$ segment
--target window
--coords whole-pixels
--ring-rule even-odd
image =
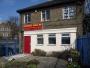
[[[3,33],[3,37],[5,37],[5,33]]]
[[[2,31],[4,31],[4,27],[2,27]]]
[[[49,38],[48,41],[49,39],[49,44],[56,44],[56,35],[54,34],[49,34]]]
[[[50,10],[45,10],[41,11],[41,21],[48,21],[50,18]]]
[[[70,34],[68,33],[64,33],[63,32],[62,37],[61,43],[64,44],[70,44]]]
[[[37,35],[37,44],[43,44],[43,35]]]
[[[8,33],[5,33],[5,37],[8,37]]]
[[[24,15],[24,23],[29,23],[31,20],[31,15],[32,14],[28,13]]]
[[[75,7],[71,6],[67,7],[64,7],[63,10],[63,19],[71,19],[75,17],[76,12],[75,9],[76,11]]]

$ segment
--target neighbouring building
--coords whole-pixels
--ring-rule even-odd
[[[12,37],[11,36],[11,29],[9,24],[5,23],[1,23],[0,26],[0,36],[1,40],[4,39]]]
[[[43,50],[47,52],[57,51],[61,51],[77,47],[75,46],[76,42],[76,38],[79,36],[82,36],[84,32],[84,27],[83,29],[84,22],[83,24],[84,14],[84,0],[51,0],[53,1],[48,1],[43,3],[21,9],[17,11],[20,15],[21,27],[21,47],[23,52],[26,53],[30,53],[34,51],[35,49],[39,49]]]
[[[86,34],[90,33],[90,0],[85,0],[85,15],[84,22],[85,24],[84,25],[85,29],[84,30]]]
[[[8,56],[16,54],[19,52],[19,46],[18,48],[19,43],[17,35],[14,35],[14,38],[13,35],[15,33],[11,33],[14,32],[14,28],[13,30],[12,27],[14,25],[12,25],[6,21],[3,22],[1,22],[0,25],[0,57],[3,56]]]

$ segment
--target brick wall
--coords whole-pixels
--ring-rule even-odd
[[[55,7],[48,7],[48,8],[46,8],[46,9],[50,9],[50,21],[47,21],[47,22],[43,22],[44,25],[44,29],[54,29],[54,28],[70,28],[70,27],[77,27],[78,32],[77,33],[78,35],[82,35],[83,32],[83,27],[82,28],[83,18],[84,16],[83,16],[84,14],[83,14],[83,5],[76,5],[74,4],[74,6],[76,6],[76,15],[74,19],[64,20],[62,19],[62,9],[64,5],[56,6]],[[41,22],[41,10],[43,10],[43,9],[37,10],[37,12],[34,11],[34,12],[31,12],[31,22],[30,23],[40,23]],[[22,20],[22,23],[24,23],[24,12],[21,17],[22,19],[21,20]],[[70,4],[71,5],[71,4]],[[44,8],[45,9],[45,8]]]

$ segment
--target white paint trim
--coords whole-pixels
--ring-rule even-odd
[[[43,50],[47,52],[58,51],[63,51],[71,48],[75,48],[76,40],[76,36],[77,28],[75,27],[73,28],[67,28],[53,29],[45,29],[41,30],[29,31],[24,31],[24,36],[31,36],[31,45],[30,43],[31,47],[31,52],[32,52],[36,49],[38,49]],[[70,41],[71,43],[65,46],[61,44],[61,34],[63,33],[67,33],[65,32],[70,33],[71,37],[70,35],[71,39]],[[55,33],[56,35],[56,44],[52,45],[48,43],[48,35],[51,33]],[[37,44],[37,35],[39,34],[43,34],[44,42],[44,44],[40,45]]]
[[[42,34],[55,33],[62,33],[66,32],[70,33],[75,32],[76,33],[77,32],[77,28],[75,27],[73,28],[66,28],[54,29],[45,29],[41,30],[29,31],[24,31],[24,36],[26,36],[34,34]]]
[[[42,10],[41,13],[41,23],[43,21],[42,16]]]
[[[24,13],[24,25],[26,22],[25,21],[25,17],[26,15]]]

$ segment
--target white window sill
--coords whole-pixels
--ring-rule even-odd
[[[48,44],[48,46],[56,46],[56,44]]]
[[[43,46],[43,44],[38,44],[35,46]]]
[[[71,46],[71,44],[61,44],[61,46]]]
[[[41,20],[41,22],[47,22],[51,20],[49,20]]]

